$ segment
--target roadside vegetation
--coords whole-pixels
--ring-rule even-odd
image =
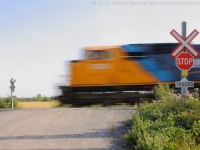
[[[9,97],[5,97],[7,98],[0,98],[0,109],[3,108],[7,109],[10,108],[11,108],[11,98]],[[13,99],[13,107],[16,108],[18,107],[18,101],[15,99]]]
[[[22,98],[14,97],[13,100],[14,108],[19,108],[20,106],[18,102],[51,102],[58,101],[54,99],[56,98],[43,96],[41,94],[37,94],[37,95],[31,98]],[[4,109],[11,108],[11,98],[9,97],[3,97],[5,98],[0,98],[0,108],[6,108]]]
[[[137,114],[133,116],[131,121],[129,124],[131,129],[123,136],[126,141],[128,146],[128,149],[133,150],[200,150],[200,102],[198,93],[194,94],[187,95],[184,101],[181,101],[181,96],[177,95],[170,89],[168,85],[159,85],[155,87],[155,95],[157,99],[154,103],[144,103],[139,105]]]
[[[44,96],[40,94],[36,94],[38,95],[31,97],[33,98],[16,98],[17,101],[28,102],[49,102],[56,101],[54,97],[50,97]]]

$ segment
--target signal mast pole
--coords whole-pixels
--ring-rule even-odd
[[[182,23],[182,37],[186,39],[187,35],[187,24],[184,20]],[[183,103],[185,100],[185,94],[189,93],[188,92],[188,88],[186,87],[182,87],[183,89],[181,89],[181,95],[182,93],[181,100]],[[185,78],[183,77],[187,78],[188,76],[188,70],[182,70],[181,75],[181,79]],[[187,52],[187,50],[188,49],[184,48],[184,52]],[[184,88],[186,90],[183,90]]]
[[[185,38],[186,38],[187,30],[187,24],[184,20],[182,23],[182,37]],[[183,77],[181,78],[188,77],[188,71],[186,70],[182,70],[182,71],[181,75]],[[187,52],[186,48],[184,48],[184,52]]]
[[[13,93],[15,89],[15,85],[13,84],[17,81],[12,79],[14,78],[11,78],[10,83],[11,83],[10,87],[11,93],[11,109],[13,109]]]

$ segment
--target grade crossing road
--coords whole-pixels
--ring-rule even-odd
[[[124,143],[122,139],[122,135],[128,130],[125,124],[131,117],[136,110],[133,108],[118,109],[110,108],[59,108],[55,109],[31,109],[7,110],[0,110],[0,149],[3,150],[40,150],[89,150],[87,149],[96,150],[119,150],[124,149]]]

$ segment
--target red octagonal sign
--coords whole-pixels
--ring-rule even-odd
[[[192,55],[190,53],[186,52],[183,52],[179,54],[176,58],[176,66],[181,70],[189,70],[193,67],[194,63],[194,59]]]

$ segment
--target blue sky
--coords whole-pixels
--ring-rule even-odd
[[[81,49],[86,46],[101,45],[117,45],[135,43],[177,42],[169,33],[172,29],[176,29],[180,34],[181,28],[181,21],[187,21],[188,25],[188,33],[195,29],[200,30],[200,21],[199,17],[200,11],[200,3],[195,5],[191,4],[186,4],[182,5],[173,3],[169,5],[169,0],[158,1],[142,0],[143,4],[136,4],[137,0],[109,0],[105,1],[95,0],[0,0],[0,89],[0,96],[8,96],[10,92],[9,89],[9,81],[11,77],[17,79],[15,95],[19,97],[28,97],[33,96],[39,93],[49,96],[53,96],[57,94],[56,86],[63,81],[61,76],[69,73],[65,63],[73,59],[79,59],[81,56]],[[200,43],[200,35],[192,41],[195,43]],[[192,0],[188,1],[184,0],[184,2],[193,2]],[[158,2],[153,4],[152,2]]]

